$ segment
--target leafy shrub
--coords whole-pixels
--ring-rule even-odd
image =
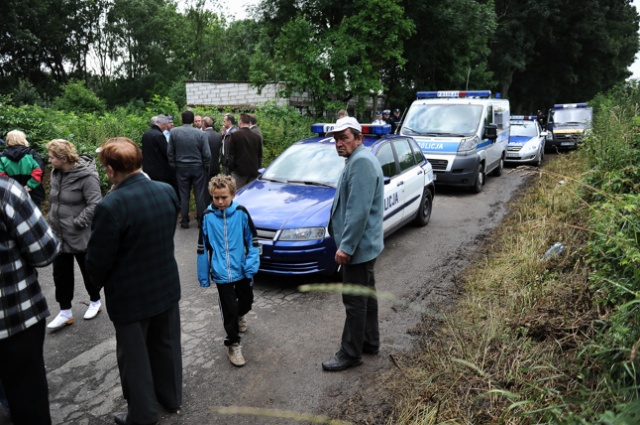
[[[86,113],[102,113],[105,109],[105,102],[101,99],[90,89],[86,87],[84,81],[72,81],[63,87],[63,94],[54,99],[54,106],[55,108],[69,112]]]

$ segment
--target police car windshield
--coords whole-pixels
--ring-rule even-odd
[[[511,123],[510,130],[510,136],[521,136],[534,137],[538,135],[536,129],[535,124],[531,123],[523,124],[515,124]]]
[[[573,109],[558,109],[552,111],[552,118],[553,122],[558,123],[589,123],[592,119],[592,110],[585,108],[577,108]]]
[[[409,135],[442,136],[457,136],[461,137],[474,134],[476,131],[481,121],[482,109],[482,105],[456,104],[431,104],[427,103],[422,105],[413,105],[404,121],[403,133]]]
[[[297,144],[290,147],[271,163],[260,179],[272,181],[296,183],[311,185],[315,184],[325,186],[336,187],[340,174],[344,167],[344,158],[338,156],[334,143],[309,143],[305,144]]]

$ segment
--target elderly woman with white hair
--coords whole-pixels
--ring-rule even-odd
[[[7,146],[2,152],[0,158],[0,175],[12,178],[25,188],[30,195],[33,202],[40,208],[41,204],[45,197],[45,191],[42,183],[43,181],[45,165],[39,154],[29,145],[25,133],[19,130],[14,130],[7,133],[5,142]]]

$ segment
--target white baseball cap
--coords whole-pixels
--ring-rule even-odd
[[[338,119],[332,130],[326,133],[326,136],[329,137],[333,136],[334,133],[342,131],[348,128],[355,129],[362,133],[362,127],[354,117],[345,117]]]

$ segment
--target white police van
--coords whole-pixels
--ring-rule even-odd
[[[409,109],[403,122],[399,134],[413,137],[418,143],[427,158],[432,165],[438,184],[468,187],[473,193],[481,192],[487,174],[501,175],[507,150],[510,125],[510,107],[508,99],[491,98],[491,90],[480,91],[436,91],[417,92],[417,98]]]

